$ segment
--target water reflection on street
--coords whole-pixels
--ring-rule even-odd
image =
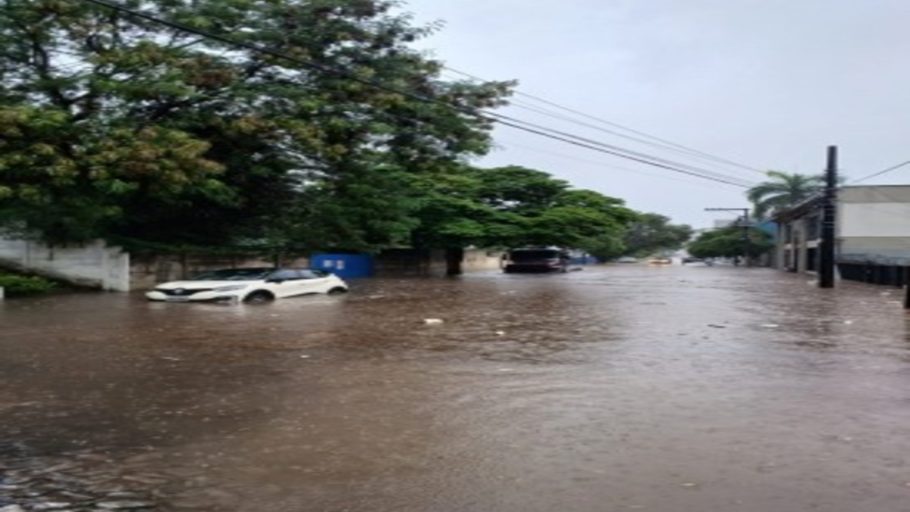
[[[0,303],[0,507],[54,502],[76,511],[96,507],[171,510],[365,511],[773,511],[910,511],[910,332],[899,289],[844,283],[837,291],[817,290],[803,277],[760,269],[656,267],[627,265],[560,275],[473,274],[457,279],[379,279],[354,282],[351,295],[283,300],[267,306],[148,304],[140,294],[70,294]]]

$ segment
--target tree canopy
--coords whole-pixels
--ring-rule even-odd
[[[268,236],[266,226],[292,210],[296,227],[344,237],[346,244],[362,248],[405,240],[413,223],[407,216],[408,176],[447,167],[467,156],[485,153],[489,144],[489,121],[446,104],[472,109],[499,105],[508,93],[509,83],[446,82],[438,76],[442,65],[407,45],[431,32],[433,27],[414,27],[407,16],[394,13],[394,1],[204,0],[125,1],[121,4],[170,20],[273,49],[320,66],[411,91],[440,102],[424,102],[297,63],[230,46],[75,0],[6,0],[0,24],[0,131],[0,218],[10,219],[52,241],[77,241],[110,234],[157,239],[219,243],[242,235],[253,240]]]
[[[753,203],[756,218],[763,218],[775,210],[791,207],[820,193],[824,184],[824,179],[822,175],[815,176],[796,173],[786,173],[778,171],[769,171],[767,174],[770,179],[751,188],[747,192],[747,197]]]
[[[672,224],[667,216],[651,213],[644,213],[639,216],[637,220],[630,225],[624,237],[624,244],[626,248],[626,254],[645,256],[656,252],[677,250],[681,247],[691,238],[693,231],[691,226]]]
[[[437,27],[415,26],[394,0],[121,0],[120,5],[193,28],[283,53],[288,59],[221,42],[78,0],[4,0],[4,14],[0,21],[0,228],[19,230],[54,244],[105,238],[144,243],[206,246],[261,245],[282,249],[374,251],[395,246],[448,249],[469,246],[555,245],[583,249],[605,259],[623,253],[676,247],[689,236],[688,227],[670,225],[664,216],[636,214],[619,200],[590,190],[578,190],[545,172],[516,166],[480,170],[467,162],[489,150],[491,121],[477,111],[504,105],[514,83],[446,81],[441,76],[442,64],[410,46]]]
[[[469,245],[488,246],[551,245],[601,251],[606,239],[620,241],[628,223],[637,218],[637,214],[625,206],[623,201],[588,190],[571,189],[568,183],[541,171],[514,166],[486,169],[463,167],[459,171],[439,176],[428,176],[425,185],[427,192],[417,213],[420,224],[414,233],[414,245],[420,247],[457,248]]]
[[[747,232],[748,242],[744,242],[744,228],[732,226],[726,228],[703,232],[688,245],[687,249],[691,255],[700,258],[736,258],[745,256],[756,257],[770,250],[773,246],[770,235],[763,231],[755,228],[749,228]]]

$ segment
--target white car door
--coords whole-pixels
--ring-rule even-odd
[[[302,291],[302,276],[299,271],[291,269],[282,269],[274,272],[267,278],[269,290],[278,298],[289,297],[307,292]]]
[[[315,272],[311,270],[301,270],[303,285],[307,291],[306,293],[327,293],[330,286],[330,279],[323,272]]]

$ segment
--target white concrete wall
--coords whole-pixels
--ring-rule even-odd
[[[502,262],[503,251],[497,251],[477,249],[466,249],[462,263],[463,271],[467,272],[487,270],[497,270],[501,268]]]
[[[80,246],[50,247],[42,243],[25,240],[4,238],[0,237],[0,263],[13,268],[67,281],[75,284],[94,287],[112,291],[130,291],[130,271],[129,254],[118,247],[110,247],[100,240]]]
[[[839,261],[845,261],[905,266],[910,263],[910,186],[858,186],[844,188],[839,195],[838,219]]]
[[[880,202],[873,203],[840,203],[839,208],[839,217],[840,223],[838,236],[842,238],[859,237],[910,237],[910,203]]]

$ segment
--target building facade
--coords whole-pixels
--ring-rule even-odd
[[[836,234],[835,252],[838,269],[843,278],[883,284],[903,285],[910,262],[910,185],[845,186],[839,189],[837,201]],[[814,198],[774,215],[778,224],[777,267],[782,270],[813,273],[818,270],[822,215],[822,203],[820,198]]]

